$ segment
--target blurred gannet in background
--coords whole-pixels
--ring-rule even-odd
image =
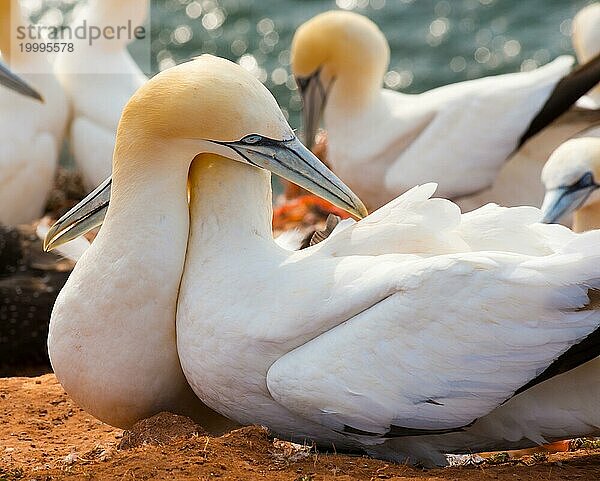
[[[574,137],[600,135],[600,103],[596,102],[599,97],[600,87],[597,86],[578,100],[576,105],[539,133],[527,141],[509,160],[502,168],[491,187],[477,194],[456,200],[464,210],[471,210],[489,202],[494,202],[506,206],[531,205],[540,206],[544,196],[544,185],[538,181],[545,163],[553,152],[566,141]],[[583,8],[573,19],[573,29],[572,42],[579,63],[583,65],[593,60],[600,52],[600,4],[596,3]],[[563,216],[562,222],[570,226],[570,216]]]
[[[573,229],[578,232],[596,229],[600,229],[600,167],[600,132],[598,137],[584,137],[570,140],[559,147],[552,155],[546,164],[542,172],[542,181],[546,189],[546,195],[542,206],[543,222],[552,223],[556,222],[563,216],[573,212]]]
[[[69,96],[73,106],[74,116],[70,132],[71,149],[76,162],[81,171],[86,189],[90,191],[107,178],[110,174],[117,127],[123,108],[131,96],[147,79],[127,50],[130,39],[124,38],[120,40],[97,40],[91,48],[87,44],[87,40],[75,40],[75,53],[64,52],[59,55],[56,62],[56,70],[59,79]],[[130,19],[134,26],[143,25],[148,9],[148,0],[90,0],[89,4],[81,9],[72,25],[80,25],[84,21],[91,25],[101,26],[106,25],[115,26],[126,25]]]
[[[175,351],[168,343],[177,296],[177,346],[183,370],[194,391],[207,405],[238,422],[264,424],[286,439],[312,439],[323,445],[364,450],[378,457],[431,464],[445,462],[442,453],[529,446],[550,439],[599,433],[597,366],[591,360],[598,354],[600,233],[574,234],[564,227],[538,224],[539,210],[532,207],[509,209],[491,205],[463,216],[451,201],[432,198],[434,184],[417,187],[321,244],[295,253],[280,248],[273,240],[270,170],[359,216],[366,214],[361,202],[298,141],[270,93],[255,78],[236,64],[207,55],[159,74],[138,91],[125,109],[118,133],[111,204],[97,240],[79,262],[56,304],[49,342],[58,377],[77,401],[97,415],[101,402],[110,413],[119,399],[146,399],[147,392],[130,392],[142,369],[154,373],[165,371],[156,354]],[[52,227],[47,240],[49,248],[79,234],[108,200],[101,190]]]
[[[292,44],[292,68],[304,100],[304,126],[307,140],[311,144],[322,113],[328,134],[328,158],[333,170],[371,207],[380,206],[415,185],[429,181],[439,182],[439,196],[456,199],[474,194],[491,186],[503,165],[514,150],[566,110],[600,80],[600,58],[595,59],[588,68],[570,74],[573,58],[565,56],[533,71],[488,77],[444,86],[418,95],[409,95],[382,88],[382,81],[389,62],[389,48],[386,38],[376,25],[367,18],[353,12],[333,11],[316,16],[298,28]],[[538,183],[539,169],[533,181]]]
[[[48,194],[52,188],[59,156],[62,147],[64,131],[68,120],[69,110],[67,99],[60,85],[52,73],[52,67],[46,54],[22,52],[15,47],[11,53],[10,43],[11,19],[14,25],[29,25],[23,18],[18,0],[0,0],[0,49],[3,58],[13,72],[25,72],[22,76],[38,94],[25,90],[23,86],[18,94],[7,89],[0,89],[0,111],[2,115],[0,131],[0,223],[11,225],[26,223],[39,218],[43,214]],[[2,75],[7,79],[7,72]],[[44,101],[40,103],[40,96]]]
[[[600,51],[600,3],[594,3],[582,9],[573,19],[573,46],[580,64],[584,64],[592,60]],[[583,108],[592,109],[600,109],[600,84],[599,84],[578,101],[577,105]]]

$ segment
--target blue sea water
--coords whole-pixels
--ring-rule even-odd
[[[495,74],[535,68],[562,54],[571,54],[571,20],[578,10],[592,2],[588,0],[152,0],[151,7],[152,60],[149,75],[203,53],[212,53],[238,62],[259,78],[273,92],[294,128],[299,127],[299,111],[302,105],[289,69],[289,48],[294,31],[302,23],[320,12],[338,8],[353,10],[368,16],[378,24],[388,38],[392,53],[389,71],[385,78],[387,87],[410,93],[420,92],[445,84]],[[51,9],[64,13],[64,22],[68,23],[69,13],[77,3],[87,0],[48,0],[43,2],[34,1],[38,6],[37,18]],[[134,57],[141,56],[144,45],[134,44],[130,47]]]

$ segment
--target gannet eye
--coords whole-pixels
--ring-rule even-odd
[[[246,144],[256,144],[262,141],[263,137],[259,135],[248,135],[242,139],[242,142]]]
[[[574,190],[578,190],[594,186],[595,184],[594,178],[592,173],[591,172],[587,172],[576,182],[570,186],[570,189]]]

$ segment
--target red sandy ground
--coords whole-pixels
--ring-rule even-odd
[[[424,471],[412,467],[391,464],[363,457],[319,453],[270,439],[264,429],[257,427],[244,428],[217,438],[201,435],[191,421],[169,415],[160,415],[157,422],[150,419],[131,433],[112,428],[96,420],[78,408],[64,392],[52,374],[36,378],[14,378],[0,379],[0,481],[27,480],[49,481],[54,480],[260,480],[296,481],[409,480],[445,481],[450,480],[522,480],[529,481],[600,480],[600,450],[540,455],[499,465],[486,464],[476,467],[449,468]],[[161,445],[143,444],[153,440],[161,441]]]

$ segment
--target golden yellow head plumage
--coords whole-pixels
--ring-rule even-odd
[[[292,71],[296,78],[304,104],[304,127],[306,144],[311,147],[325,105],[330,102],[343,109],[360,110],[377,95],[389,63],[389,48],[386,38],[378,27],[366,17],[355,13],[343,11],[331,11],[316,16],[298,28],[292,42],[291,55]]]
[[[389,64],[389,48],[386,38],[376,24],[366,17],[356,13],[344,11],[330,11],[316,16],[298,28],[293,39],[291,50],[292,73],[298,78],[308,77],[320,68],[325,76],[332,77],[341,82],[350,82],[354,79],[370,79],[379,86]]]
[[[210,55],[204,55],[196,59],[166,70],[150,80],[134,94],[124,110],[119,128],[118,137],[131,136],[134,132],[139,135],[162,139],[197,139],[225,141],[236,141],[250,134],[258,134],[275,139],[290,138],[293,134],[276,101],[269,91],[251,74],[235,63]]]

